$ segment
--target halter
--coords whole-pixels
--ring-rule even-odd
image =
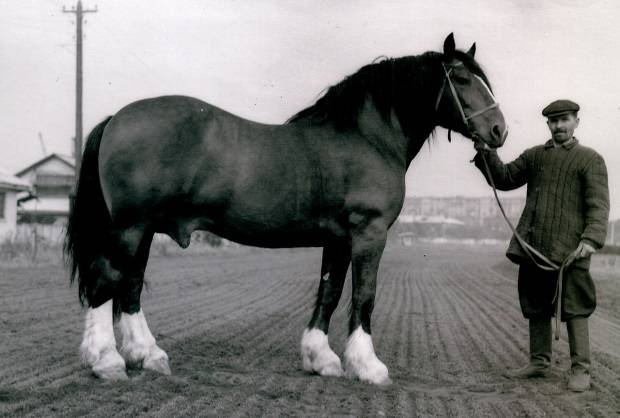
[[[466,115],[461,102],[452,81],[451,82],[450,74],[455,67],[464,65],[461,63],[453,64],[447,69],[445,64],[441,63],[445,74],[445,77],[437,98],[435,106],[435,111],[438,110],[446,84],[449,86],[454,100],[461,116],[463,123],[468,131],[473,136],[477,136],[470,128],[470,120],[488,111],[498,107],[499,103],[495,99],[487,85],[479,76],[475,75],[475,76],[483,85],[487,90],[493,102],[492,104],[469,115]]]

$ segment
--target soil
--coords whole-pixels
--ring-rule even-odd
[[[149,371],[129,370],[130,380],[112,383],[96,379],[78,360],[84,310],[77,303],[77,289],[68,285],[68,274],[60,267],[0,268],[0,416],[286,416],[290,415],[323,416],[620,416],[620,318],[617,301],[620,294],[620,273],[593,274],[600,293],[605,293],[591,322],[593,389],[580,395],[567,391],[565,377],[570,364],[565,328],[560,341],[554,343],[554,363],[551,378],[517,381],[502,377],[504,371],[527,363],[527,323],[519,311],[516,287],[516,269],[505,261],[500,246],[464,247],[417,244],[408,248],[388,248],[381,265],[372,329],[376,352],[389,368],[393,384],[384,388],[342,378],[324,378],[302,371],[299,350],[300,337],[312,311],[319,279],[321,249],[279,250],[245,249],[151,258],[147,272],[148,285],[141,302],[151,329],[171,360],[172,376],[164,376]],[[350,277],[343,297],[333,319],[329,337],[334,350],[340,354],[344,347],[350,291]]]

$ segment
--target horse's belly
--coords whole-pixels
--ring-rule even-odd
[[[305,247],[310,247],[323,246],[325,241],[325,234],[318,230],[314,231],[279,231],[267,233],[249,233],[242,231],[218,231],[215,227],[210,230],[223,238],[245,245],[269,248],[282,248]]]
[[[272,248],[281,248],[315,246],[322,246],[325,239],[330,234],[320,227],[319,223],[306,220],[305,222],[289,222],[285,224],[275,225],[273,223],[257,222],[255,223],[247,219],[239,221],[238,219],[233,222],[228,222],[220,220],[219,222],[210,222],[206,225],[204,225],[206,229],[226,239],[245,245]]]

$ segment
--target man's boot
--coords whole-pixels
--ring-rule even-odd
[[[577,317],[567,321],[567,326],[569,341],[569,345],[571,357],[571,371],[568,383],[568,388],[573,391],[578,392],[582,392],[590,389],[590,355],[589,342],[588,317]]]
[[[528,378],[543,377],[547,377],[550,371],[551,359],[551,341],[552,337],[551,318],[541,319],[529,319],[530,356],[530,364],[520,369],[510,370],[506,373],[506,377],[524,379]]]

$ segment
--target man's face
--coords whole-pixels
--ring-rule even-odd
[[[573,134],[579,123],[579,119],[575,113],[567,113],[561,115],[548,117],[547,123],[554,141],[558,143],[564,143],[573,137]]]

